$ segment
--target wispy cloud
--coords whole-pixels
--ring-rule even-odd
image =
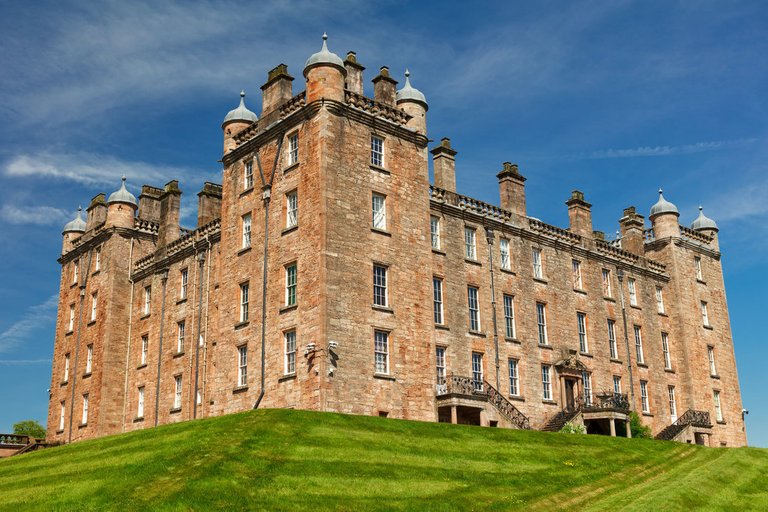
[[[162,183],[166,180],[180,177],[201,176],[206,174],[199,170],[172,166],[155,165],[139,161],[126,161],[113,156],[79,152],[67,154],[47,152],[33,154],[23,154],[14,156],[3,165],[2,172],[9,177],[58,179],[71,181],[87,185],[106,185],[114,187],[119,186],[119,175],[128,176],[128,182],[134,186],[140,183]]]
[[[6,204],[0,207],[0,219],[11,224],[24,225],[30,224],[43,226],[48,225],[57,225],[74,218],[74,214],[63,209],[50,206],[18,206]]]
[[[622,149],[605,149],[594,151],[588,154],[578,155],[571,156],[572,158],[579,159],[635,158],[636,157],[650,157],[689,154],[735,148],[754,143],[758,139],[752,138],[747,139],[727,140],[703,142],[699,142],[692,144],[673,146],[646,146],[634,148]]]
[[[27,365],[48,364],[52,363],[50,359],[41,359],[19,360],[6,360],[0,359],[0,366],[23,366]]]
[[[45,302],[30,307],[24,315],[17,321],[0,334],[0,353],[6,352],[15,347],[29,341],[31,336],[55,320],[56,311],[58,303],[58,295],[52,295]]]

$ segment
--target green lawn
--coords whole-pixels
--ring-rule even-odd
[[[0,510],[365,510],[577,510],[768,510],[768,449],[715,449],[658,441],[507,430],[289,410],[262,410],[164,427],[65,446],[0,460]]]

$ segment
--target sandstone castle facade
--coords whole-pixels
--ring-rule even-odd
[[[555,430],[566,421],[583,424],[589,433],[627,435],[629,411],[636,411],[657,437],[717,446],[744,446],[746,438],[715,223],[701,213],[690,228],[679,225],[679,212],[661,196],[650,212],[650,227],[632,206],[620,218],[620,238],[610,241],[592,229],[590,205],[578,190],[566,202],[571,224],[564,230],[526,215],[525,179],[516,165],[505,163],[499,174],[500,208],[456,193],[455,152],[447,138],[429,149],[426,97],[407,81],[401,90],[385,66],[373,80],[374,98],[363,96],[363,68],[351,51],[343,61],[324,43],[305,65],[306,90],[295,95],[286,65],[274,67],[263,86],[260,118],[243,103],[225,117],[222,184],[205,183],[200,192],[197,227],[190,230],[179,227],[181,189],[175,180],[160,188],[144,185],[137,200],[123,185],[115,194],[94,196],[84,221],[79,216],[64,229],[61,282],[48,419],[48,440],[67,442],[261,407],[288,407],[434,421]],[[434,166],[434,185],[429,184],[429,153]]]

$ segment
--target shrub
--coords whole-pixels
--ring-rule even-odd
[[[631,433],[633,438],[652,438],[650,427],[643,424],[638,414],[634,411],[630,413],[630,427]]]
[[[570,422],[566,422],[559,432],[563,433],[576,434],[585,434],[586,432],[584,425],[574,424]]]

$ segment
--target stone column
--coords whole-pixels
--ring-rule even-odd
[[[616,433],[615,420],[614,418],[610,418],[610,433],[611,437],[616,437]]]
[[[626,419],[625,424],[626,432],[626,436],[627,438],[631,438],[632,437],[631,430],[630,421]]]
[[[453,424],[457,424],[457,407],[454,405],[452,405],[451,408],[451,423]]]

